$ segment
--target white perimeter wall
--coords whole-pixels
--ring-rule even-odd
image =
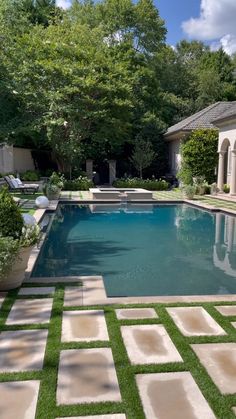
[[[27,170],[35,170],[34,163],[31,154],[31,150],[23,148],[15,148],[11,146],[5,146],[5,145],[0,147],[0,173],[4,174],[5,173],[17,172],[21,173]]]

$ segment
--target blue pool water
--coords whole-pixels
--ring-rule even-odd
[[[41,251],[32,276],[39,277],[90,275],[103,275],[107,296],[199,295],[222,294],[236,294],[236,218],[218,213],[214,214],[185,205],[133,205],[127,206],[87,205],[75,205],[68,204],[59,206]]]

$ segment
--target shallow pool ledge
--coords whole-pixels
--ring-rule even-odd
[[[236,294],[218,295],[201,295],[179,296],[149,296],[141,297],[143,296],[127,297],[107,297],[103,279],[103,276],[76,276],[72,277],[59,277],[27,278],[25,282],[34,284],[39,283],[60,283],[65,285],[71,285],[71,283],[80,283],[82,287],[77,287],[77,290],[80,290],[81,298],[81,305],[86,306],[120,304],[139,304],[162,303],[166,304],[170,303],[187,303],[220,302],[232,302],[236,301]]]

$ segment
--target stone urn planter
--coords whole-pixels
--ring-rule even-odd
[[[48,187],[47,190],[46,194],[48,199],[51,200],[58,200],[60,196],[61,190],[60,188],[54,187],[56,188]]]
[[[196,188],[195,187],[191,185],[188,185],[184,187],[184,194],[185,198],[190,199],[188,200],[192,200],[194,197],[196,190]]]
[[[13,264],[11,269],[9,273],[2,279],[0,279],[0,291],[5,291],[9,290],[14,289],[21,286],[23,281],[25,277],[25,271],[27,268],[30,255],[33,246],[29,246],[31,247],[21,248],[18,255],[18,256]]]

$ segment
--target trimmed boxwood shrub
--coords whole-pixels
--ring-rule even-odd
[[[114,186],[118,188],[139,188],[146,189],[152,191],[163,191],[168,190],[169,186],[169,185],[165,180],[147,179],[146,180],[138,178],[129,178],[127,179],[119,179],[114,182],[113,185]]]
[[[230,186],[226,184],[225,184],[223,188],[224,193],[229,193],[230,191]]]
[[[11,237],[15,239],[20,238],[22,233],[23,224],[23,219],[19,208],[14,201],[12,197],[6,188],[2,188],[0,191],[0,236],[7,237]]]
[[[39,172],[35,171],[27,170],[29,171],[27,171],[21,175],[21,179],[24,181],[39,181],[40,177]]]
[[[86,177],[82,176],[80,176],[76,179],[72,180],[66,180],[64,183],[64,190],[71,191],[88,190],[93,187],[93,182]]]

